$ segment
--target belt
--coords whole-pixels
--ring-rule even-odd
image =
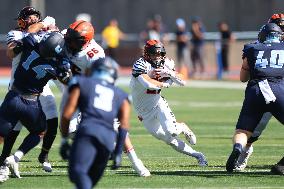
[[[27,100],[31,100],[36,101],[40,95],[40,93],[23,93],[21,90],[17,89],[14,85],[11,87],[11,91],[13,91],[17,93],[23,98]]]
[[[161,90],[162,89],[157,90],[153,90],[147,89],[146,94],[160,94]]]

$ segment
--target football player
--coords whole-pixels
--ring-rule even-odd
[[[73,70],[74,75],[79,74],[84,74],[87,68],[97,60],[100,58],[104,58],[105,56],[104,50],[102,48],[94,39],[94,29],[91,23],[82,20],[78,20],[70,25],[66,31],[65,36],[66,44],[67,48],[66,48],[68,56],[71,61],[73,66],[72,70]],[[142,162],[137,156],[133,146],[128,135],[127,135],[125,143],[125,149],[128,157],[131,162],[133,167],[137,173],[141,176],[145,177],[150,176],[149,170],[144,166]],[[72,118],[70,122],[69,131],[70,133],[75,132],[80,121],[79,111],[76,111]],[[68,94],[68,90],[63,90],[63,95],[61,103],[61,110],[66,102]],[[66,144],[60,144],[64,146]]]
[[[243,62],[240,74],[240,80],[243,82],[248,82],[245,95],[244,103],[237,122],[236,129],[233,139],[234,147],[233,145],[233,150],[226,163],[226,170],[229,172],[233,172],[236,168],[238,159],[240,156],[247,141],[252,135],[265,112],[269,112],[279,121],[284,125],[284,120],[283,116],[284,110],[284,101],[283,97],[284,87],[284,82],[283,78],[284,70],[283,64],[284,60],[284,46],[281,41],[282,37],[282,30],[276,23],[268,23],[261,28],[259,35],[259,43],[247,44],[244,46],[243,53]]]
[[[107,164],[110,155],[114,148],[114,144],[116,137],[116,133],[113,126],[114,119],[117,118],[120,123],[118,138],[120,142],[125,141],[125,137],[129,128],[129,124],[130,106],[128,100],[128,95],[120,89],[114,86],[115,77],[117,70],[110,62],[105,62],[103,58],[102,57],[89,66],[91,66],[90,71],[87,72],[89,77],[79,76],[75,77],[70,81],[69,88],[70,94],[64,108],[61,119],[61,132],[64,141],[69,133],[69,124],[73,114],[78,107],[83,116],[81,120],[71,148],[71,152],[69,162],[69,178],[76,186],[76,188],[93,188],[102,176]]]
[[[267,125],[272,116],[273,115],[269,112],[265,112],[262,118],[253,132],[252,136],[248,139],[247,143],[238,159],[236,166],[236,170],[240,171],[244,170],[247,165],[249,157],[250,157],[253,152],[253,143],[258,140],[258,139]],[[269,20],[268,19],[268,23],[274,23],[278,25],[281,29],[283,32],[284,30],[284,14],[273,14]],[[263,41],[265,40],[265,36],[259,36],[259,40]],[[283,41],[283,37],[282,35],[281,41]],[[261,32],[260,35],[262,34]]]
[[[183,86],[186,82],[181,79],[181,75],[174,70],[174,62],[166,57],[166,51],[163,44],[157,40],[148,40],[144,48],[144,55],[134,63],[132,70],[132,77],[130,83],[131,93],[134,106],[139,118],[148,132],[156,138],[163,141],[172,147],[177,151],[196,158],[200,166],[207,166],[207,162],[205,156],[200,152],[194,150],[185,142],[178,138],[179,134],[183,133],[190,144],[196,144],[196,138],[192,131],[188,127],[185,123],[178,123],[165,98],[161,96],[161,89],[169,87],[173,83]]]
[[[35,33],[34,38],[39,42],[47,30],[50,31],[56,29],[55,22],[54,18],[47,16],[45,19],[41,20],[41,13],[33,7],[27,6],[22,9],[19,13],[17,19],[18,28],[10,31],[7,35],[7,56],[12,59],[12,69],[11,78],[9,86],[9,90],[13,84],[14,78],[14,73],[19,63],[22,53],[23,45],[22,38],[29,33]],[[57,110],[54,97],[48,85],[46,85],[43,92],[40,97],[40,100],[45,113],[47,117],[48,130],[44,138],[43,143],[42,150],[39,156],[39,161],[43,164],[43,169],[47,171],[51,171],[51,166],[48,161],[47,154],[53,142],[56,135],[57,128],[58,122]],[[7,168],[4,164],[5,159],[9,156],[13,145],[19,133],[22,126],[20,122],[19,122],[12,132],[9,133],[9,137],[6,137],[3,148],[2,153],[0,157],[0,172],[7,170]],[[34,142],[29,145],[21,145],[17,153],[18,154],[25,153],[31,149],[36,142]],[[40,140],[39,138],[33,137],[29,134],[25,140],[29,140],[29,138],[33,138],[33,140]]]
[[[38,42],[32,33],[22,39],[23,46],[25,47],[22,51],[21,59],[17,68],[14,74],[14,81],[3,102],[0,108],[0,136],[4,137],[4,142],[19,121],[24,125],[31,134],[24,140],[22,145],[23,149],[31,149],[30,146],[35,146],[39,143],[38,136],[42,135],[46,128],[46,117],[44,113],[39,99],[44,87],[50,79],[58,78],[64,83],[68,82],[71,71],[68,59],[65,59],[63,52],[64,40],[63,35],[57,32],[53,32],[44,35],[43,39],[38,44]],[[7,158],[6,162],[10,166],[11,170],[15,176],[20,177],[18,170],[18,163],[24,154],[15,153],[16,154]],[[51,74],[47,70],[51,70],[56,74]]]

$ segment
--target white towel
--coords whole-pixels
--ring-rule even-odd
[[[273,92],[270,87],[268,82],[266,78],[265,80],[258,82],[258,84],[263,95],[265,99],[267,105],[268,104],[271,102],[275,102],[276,98]]]

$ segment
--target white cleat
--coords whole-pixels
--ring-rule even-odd
[[[208,163],[205,156],[200,152],[199,151],[196,155],[195,153],[195,156],[198,162],[199,166],[203,167],[208,166]]]
[[[21,178],[19,170],[19,166],[17,162],[15,161],[15,157],[16,156],[12,155],[8,157],[7,157],[5,161],[6,165],[8,166],[10,170],[14,177],[15,176],[17,178]]]
[[[52,172],[52,167],[50,163],[48,162],[44,162],[43,164],[42,162],[42,167],[45,172]]]
[[[184,134],[186,139],[191,145],[195,145],[196,143],[196,137],[192,130],[190,129],[189,128],[185,123],[180,123],[183,128],[183,129],[182,133]]]
[[[0,167],[0,183],[2,183],[9,179],[9,175],[10,173],[9,168],[5,165],[1,166]]]
[[[248,147],[250,148],[245,148],[240,155],[237,161],[235,170],[239,171],[243,171],[246,167],[248,162],[249,157],[252,155],[253,151],[253,146]]]
[[[147,177],[151,176],[150,171],[144,166],[143,162],[139,159],[138,160],[132,163],[132,165],[133,169],[137,172],[139,176],[143,177]]]

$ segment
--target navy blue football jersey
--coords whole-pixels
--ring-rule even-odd
[[[29,34],[29,35],[22,39],[24,47],[22,53],[21,59],[17,68],[14,75],[15,80],[13,85],[19,90],[24,93],[30,94],[33,93],[41,93],[44,87],[50,79],[54,78],[54,76],[50,74],[45,70],[53,70],[58,73],[61,72],[67,72],[70,67],[68,59],[64,58],[59,59],[55,60],[48,60],[40,57],[38,49],[38,42],[33,36],[33,34]]]
[[[284,43],[282,42],[280,43],[257,43],[247,44],[244,46],[243,53],[243,57],[247,58],[250,70],[250,81],[256,81],[260,80],[267,79],[270,81],[279,80],[277,79],[282,79],[284,75]]]
[[[118,113],[123,101],[128,99],[128,94],[123,91],[117,87],[102,80],[95,79],[90,77],[78,76],[74,76],[69,83],[69,89],[77,85],[80,89],[80,96],[78,102],[78,107],[82,115],[82,117],[77,133],[79,134],[95,136],[101,143],[106,145],[109,150],[113,150],[116,134],[113,127],[114,119],[118,117]]]

